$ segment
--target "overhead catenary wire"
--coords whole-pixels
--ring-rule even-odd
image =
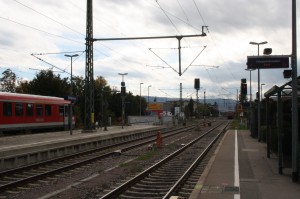
[[[162,61],[167,65],[174,71],[177,73],[180,73],[176,70],[164,60],[158,55],[150,48],[148,49]]]
[[[214,38],[212,33],[209,31],[208,27],[206,27],[208,32],[210,33],[210,37],[209,37],[212,41],[214,46],[216,49],[218,54],[220,55],[221,59],[223,59],[223,57],[218,48],[216,44],[216,42]],[[198,6],[196,1],[194,0],[193,1],[193,2],[198,13],[198,14],[200,17],[204,25],[207,26],[206,21],[205,21],[203,16],[200,11],[199,6]],[[226,70],[235,80],[236,78],[231,71],[232,70]],[[208,71],[207,72],[211,80],[213,81]],[[220,88],[217,88],[219,91],[220,94],[222,92],[218,89]]]
[[[86,51],[68,51],[66,52],[61,52],[47,53],[33,53],[30,55],[49,55],[58,54],[62,54],[77,53],[83,53]]]
[[[158,1],[159,0],[155,0],[157,4],[162,11],[165,15],[169,21],[173,26],[178,33],[180,34],[180,32],[177,28],[173,22],[167,14],[164,9],[163,10],[161,6]]]
[[[58,35],[51,33],[48,32],[34,27],[18,22],[11,19],[0,16],[0,20],[1,19],[17,24],[21,26],[25,26],[24,27],[32,29],[43,33],[48,35],[61,38],[67,40],[78,43],[83,44],[85,43],[83,42],[82,42],[71,39],[65,37],[60,35]]]
[[[51,62],[46,61],[43,59],[39,57],[35,54],[32,54],[30,55],[41,61],[53,67],[54,68],[55,68],[63,72],[64,73],[66,73],[70,75],[72,74],[68,72],[67,73],[66,69],[62,69],[58,67],[53,64],[49,63]],[[76,59],[77,59],[86,51],[79,51],[83,53],[81,54],[72,61],[76,61]]]
[[[194,59],[187,67],[182,73],[183,75],[188,69],[200,55],[206,48],[208,46],[204,46],[203,48]]]
[[[64,24],[63,24],[60,22],[44,14],[39,11],[36,10],[29,6],[24,4],[25,3],[22,3],[16,0],[14,0],[15,2],[35,12],[55,22],[68,29],[73,31],[74,32],[75,32],[81,35],[85,36],[84,34],[80,33],[80,32],[73,29],[68,26],[67,26]]]
[[[180,0],[177,0],[177,2],[181,9],[188,23],[190,24],[189,18],[188,17],[181,4],[179,1]]]
[[[45,14],[41,13],[43,12],[38,11],[35,9],[16,0],[13,0],[17,3],[18,3],[23,6],[45,17],[49,19],[62,26],[67,28],[72,31],[77,33],[83,36],[85,36],[84,34],[74,29],[69,27],[62,23],[57,20],[54,19]],[[18,25],[23,25],[27,27],[28,27],[41,31],[45,33],[51,34],[53,36],[57,36],[62,38],[67,39],[67,38],[57,35],[52,34],[47,32],[30,26],[16,22],[14,22],[20,24]],[[107,57],[111,57],[109,55],[95,48],[94,49],[94,50]],[[101,45],[108,49],[109,49],[119,54],[121,54],[110,47],[103,44],[99,44]],[[120,64],[125,65],[125,64],[118,61]],[[76,41],[74,40],[68,39],[71,41]],[[86,44],[84,43],[82,42],[82,44]]]

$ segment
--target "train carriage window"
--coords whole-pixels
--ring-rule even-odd
[[[47,116],[51,116],[51,105],[47,105],[46,103],[45,108],[45,115]]]
[[[3,102],[3,115],[6,116],[12,116],[12,103],[10,102]]]
[[[60,116],[64,116],[64,106],[59,106],[59,114]]]
[[[43,105],[41,104],[36,104],[36,115],[39,116],[43,116]]]
[[[68,116],[69,114],[69,110],[68,106],[65,106],[65,116],[69,117]]]
[[[18,116],[23,116],[23,112],[24,108],[23,103],[16,103],[15,106],[15,115]]]
[[[28,103],[26,106],[26,115],[29,116],[33,116],[33,109],[34,107],[32,103]]]

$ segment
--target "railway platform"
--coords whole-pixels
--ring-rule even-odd
[[[34,163],[45,160],[58,157],[65,155],[87,150],[116,143],[134,138],[142,137],[150,132],[155,132],[166,127],[162,126],[146,125],[134,125],[130,126],[124,126],[124,129],[120,126],[113,126],[107,127],[107,132],[102,128],[96,130],[96,131],[88,133],[83,133],[82,130],[73,130],[71,136],[69,131],[51,132],[45,133],[11,136],[0,137],[0,171]]]
[[[270,198],[275,199],[296,199],[300,197],[300,183],[293,183],[291,177],[292,170],[288,168],[283,168],[283,175],[278,174],[278,160],[276,156],[267,159],[266,144],[258,142],[258,140],[251,137],[249,130],[228,130],[214,155],[209,162],[202,176],[199,180],[195,188],[190,197],[190,199],[242,199],[266,199]]]

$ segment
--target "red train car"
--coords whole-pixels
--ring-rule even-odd
[[[0,92],[0,133],[3,133],[13,131],[29,131],[37,129],[69,129],[68,108],[70,101],[65,100],[62,98],[45,96],[24,94],[12,93]],[[74,118],[72,118],[73,124],[74,126]]]

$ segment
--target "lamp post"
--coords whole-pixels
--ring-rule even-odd
[[[263,83],[261,85],[261,102],[263,98],[262,92],[263,94],[262,90],[262,86],[266,85]]]
[[[260,131],[260,69],[258,68],[257,67],[258,71],[258,121],[257,119],[258,123],[258,141],[262,140],[261,139],[260,134],[261,136]],[[258,42],[260,43],[254,42],[250,42],[249,44],[253,45],[257,45],[258,49],[258,57],[259,55],[259,46],[262,45],[269,43],[266,41],[262,42]]]
[[[70,96],[74,95],[73,94],[73,87],[72,72],[72,64],[73,60],[72,62],[73,57],[75,57],[79,56],[78,54],[68,55],[70,54],[66,54],[63,56],[70,57],[71,59],[71,73],[70,82],[71,80],[70,84],[71,82],[70,88],[71,86],[70,91]],[[69,121],[70,131],[70,135],[72,135],[72,122],[73,124],[72,120],[73,122],[72,117],[73,113],[72,112],[72,106],[73,104],[71,100],[70,109]]]
[[[250,117],[249,121],[250,127],[251,136],[253,132],[252,131],[253,126],[252,125],[253,117],[252,102],[252,76],[251,74],[253,70],[256,70],[254,69],[245,69],[246,71],[250,71]]]
[[[256,70],[254,69],[245,69],[245,70],[250,72],[250,105],[251,107],[252,97],[252,75],[251,74],[253,70]]]
[[[122,106],[122,128],[124,128],[125,118],[125,95],[126,89],[125,91],[126,86],[125,88],[124,76],[129,74],[127,73],[119,73],[117,74],[122,76],[121,89]],[[122,91],[123,89],[123,93]]]
[[[141,105],[141,85],[145,83],[140,83],[140,117],[142,112]]]
[[[149,104],[149,88],[153,86],[149,85],[148,88],[148,106]]]

